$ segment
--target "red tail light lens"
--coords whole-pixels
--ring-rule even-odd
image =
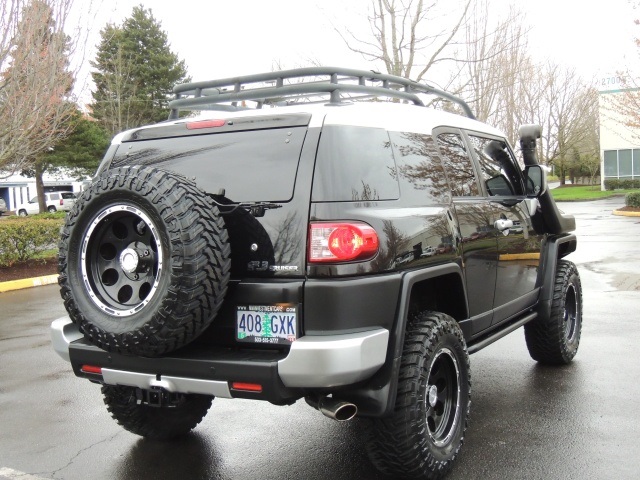
[[[59,205],[60,203],[61,207],[64,203],[63,204],[63,200],[61,197]]]
[[[308,261],[312,263],[323,262],[341,262],[370,259],[377,254],[379,243],[377,234],[371,226],[358,222],[351,222],[347,223],[311,223],[310,228],[310,233]]]

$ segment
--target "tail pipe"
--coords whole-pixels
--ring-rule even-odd
[[[337,421],[347,421],[353,419],[357,413],[357,406],[349,402],[339,400],[326,396],[324,397],[304,397],[307,404],[316,409],[326,416]]]

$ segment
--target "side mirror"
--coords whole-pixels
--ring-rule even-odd
[[[537,198],[544,194],[548,189],[546,173],[542,166],[538,165],[531,165],[526,167],[525,168],[526,191],[527,197],[535,197]]]

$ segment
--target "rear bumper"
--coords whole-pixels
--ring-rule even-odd
[[[131,386],[147,389],[159,387],[172,392],[209,394],[225,398],[258,398],[279,403],[302,397],[301,389],[322,389],[352,385],[370,378],[384,363],[387,354],[389,331],[381,328],[362,332],[338,335],[306,336],[295,341],[288,352],[237,350],[194,345],[168,356],[157,358],[138,357],[109,353],[88,343],[68,317],[61,317],[51,324],[52,343],[55,351],[65,360],[71,362],[76,375],[106,384]],[[262,392],[235,391],[232,383],[249,383],[262,385]],[[85,365],[102,367],[102,374],[87,373],[81,368]]]

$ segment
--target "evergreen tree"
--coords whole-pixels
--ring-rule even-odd
[[[97,168],[109,144],[109,138],[107,132],[95,121],[88,118],[77,109],[70,121],[70,134],[65,140],[55,145],[53,149],[42,156],[41,161],[45,170],[51,172],[62,168],[67,170],[77,177],[92,175]]]
[[[169,112],[168,105],[174,84],[188,81],[185,64],[171,51],[167,36],[150,10],[138,6],[133,9],[131,17],[126,19],[121,26],[107,25],[101,32],[101,37],[96,60],[90,64],[97,70],[91,73],[97,89],[93,94],[93,117],[112,135],[123,130],[161,121],[166,120]]]

